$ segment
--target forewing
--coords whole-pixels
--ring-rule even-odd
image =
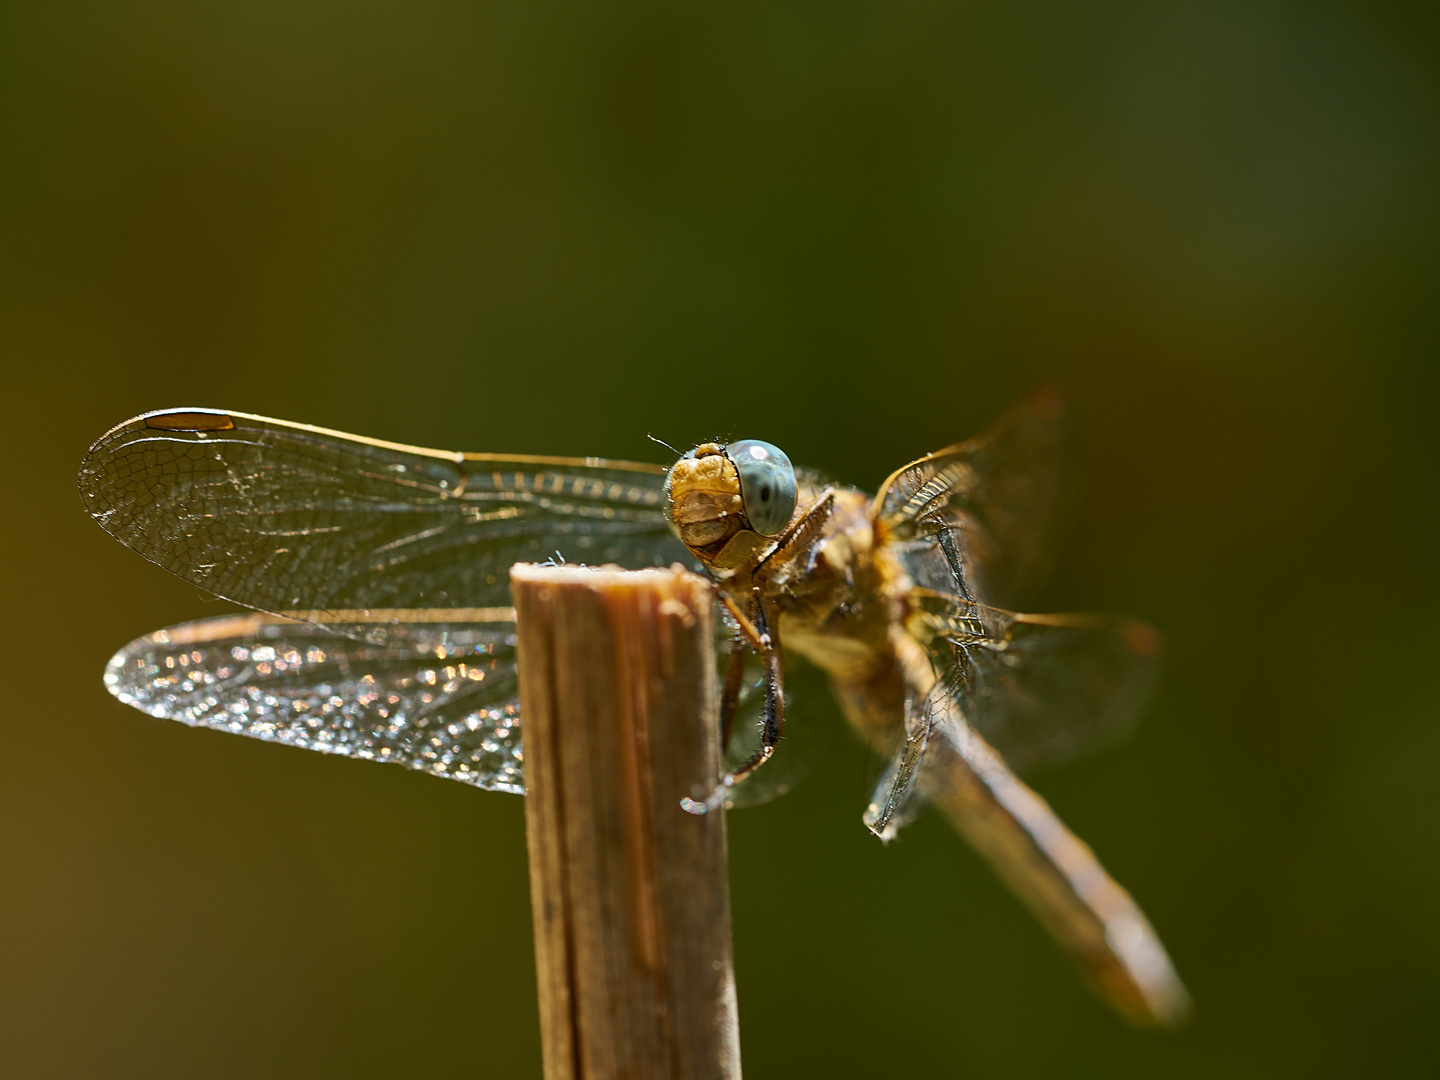
[[[997,749],[1012,767],[1021,771],[1059,764],[1120,739],[1131,730],[1153,689],[1163,644],[1157,631],[1142,621],[1117,617],[1078,615],[1025,615],[931,596],[920,622],[928,628],[930,654],[942,683],[967,722]]]
[[[395,631],[396,623],[353,616],[370,610],[461,609],[509,606],[508,568],[516,562],[560,556],[574,562],[641,567],[693,561],[671,531],[663,511],[665,470],[659,466],[600,460],[453,453],[403,446],[240,413],[193,410],[147,414],[116,427],[93,445],[80,470],[80,491],[88,510],[107,531],[148,559],[215,594],[258,610],[294,615],[379,644]]]
[[[1007,608],[1046,569],[1066,438],[1065,408],[1056,390],[1045,388],[1029,396],[979,436],[916,461],[889,477],[877,498],[877,519],[883,536],[900,557],[913,581],[924,587]]]
[[[481,612],[479,621],[400,622],[384,645],[348,639],[314,625],[258,614],[210,618],[160,631],[130,642],[108,664],[104,682],[116,697],[150,715],[323,752],[397,764],[493,790],[523,793],[521,737],[516,691],[513,617],[499,620]]]

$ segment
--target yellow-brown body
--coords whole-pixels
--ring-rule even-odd
[[[734,784],[773,755],[784,722],[782,643],[827,671],[848,720],[891,763],[865,821],[885,839],[920,801],[935,803],[1076,958],[1113,1004],[1140,1022],[1174,1023],[1184,1015],[1186,995],[1143,913],[990,744],[1024,755],[1013,718],[1072,740],[1098,717],[1131,716],[1155,661],[1155,632],[1133,621],[1017,614],[996,609],[1036,567],[1060,453],[1061,404],[1042,390],[978,437],[912,462],[888,477],[876,497],[799,478],[782,450],[757,440],[704,444],[668,470],[634,462],[427,450],[241,413],[193,408],[145,414],[120,424],[93,445],[80,474],[81,493],[97,522],[140,554],[197,585],[267,615],[181,627],[136,641],[113,660],[106,681],[117,697],[155,714],[236,732],[235,714],[211,685],[243,693],[252,736],[403,764],[495,790],[519,790],[518,705],[505,697],[505,663],[494,653],[515,637],[504,567],[564,544],[577,555],[640,566],[675,560],[675,545],[664,517],[709,573],[739,630],[726,669],[721,726],[734,724],[749,649],[763,657],[767,677],[760,750],[689,809],[700,814],[721,807]],[[467,722],[433,726],[434,682],[433,657],[454,656],[452,634],[488,650],[489,697],[461,697]],[[283,638],[311,662],[365,677],[329,722],[309,712],[313,694],[333,704],[330,668],[306,681],[257,658]],[[371,668],[377,647],[411,649],[420,675]],[[1120,675],[1086,682],[1095,660],[1117,661]],[[258,659],[235,675],[236,648]],[[374,680],[391,687],[381,705]]]
[[[762,537],[747,526],[737,471],[718,444],[706,444],[673,467],[668,484],[675,530],[737,608],[758,611],[767,629],[760,646],[778,653],[780,643],[825,670],[848,721],[873,749],[887,756],[906,740],[907,701],[927,700],[940,677],[927,650],[929,634],[918,591],[893,552],[889,532],[872,499],[860,491],[801,482],[791,526],[777,537]],[[1188,1013],[1188,997],[1151,925],[1127,892],[1108,875],[1088,847],[1064,826],[1045,801],[1013,774],[996,752],[956,708],[944,728],[947,736],[928,745],[926,766],[940,781],[930,783],[927,795],[1075,958],[1098,991],[1134,1023],[1167,1025],[1180,1022]],[[1018,623],[1040,617],[1012,616]]]

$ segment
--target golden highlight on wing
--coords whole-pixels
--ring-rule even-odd
[[[455,453],[411,447],[235,412],[189,409],[148,414],[123,423],[95,442],[81,467],[80,488],[87,509],[107,531],[151,561],[217,595],[268,612],[508,606],[508,569],[514,562],[560,556],[570,561],[636,567],[691,561],[671,533],[663,511],[663,467],[588,459]],[[378,619],[345,621],[345,632],[373,642],[385,642],[395,625]]]

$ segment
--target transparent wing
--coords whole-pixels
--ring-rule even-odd
[[[128,644],[106,666],[105,684],[118,699],[151,715],[304,748],[377,761],[387,761],[492,790],[523,793],[521,735],[516,693],[513,616],[498,619],[477,611],[477,621],[398,622],[385,645],[346,639],[317,626],[259,614],[210,618],[153,633]]]
[[[1060,486],[1060,469],[1066,437],[1065,409],[1057,392],[1047,387],[1026,398],[981,435],[911,463],[888,478],[876,499],[878,525],[914,581],[923,587],[956,594],[965,599],[1010,607],[1045,569]]]
[[[873,796],[863,816],[863,823],[881,839],[888,842],[923,809],[925,792],[920,782],[931,738],[946,720],[947,713],[955,707],[946,686],[940,683],[924,698],[906,697],[903,737],[877,783]],[[938,771],[932,759],[930,774]]]
[[[453,453],[393,444],[246,414],[193,410],[145,414],[118,426],[93,445],[80,471],[80,492],[88,510],[107,531],[143,556],[206,590],[251,608],[326,624],[334,611],[350,612],[334,628],[373,643],[384,643],[395,624],[353,615],[370,609],[457,609],[509,606],[508,568],[517,561],[546,559],[558,552],[569,561],[638,567],[693,561],[671,531],[663,511],[665,470],[659,466],[599,460]]]
[[[149,634],[126,645],[106,666],[105,685],[119,700],[152,716],[318,751],[398,764],[486,789],[523,793],[522,729],[515,669],[513,609],[335,612],[325,627],[262,613],[213,617]],[[808,766],[805,755],[787,754],[764,784],[741,783],[729,806],[755,806],[786,793]],[[758,677],[743,688],[736,734],[756,728],[765,695]],[[391,632],[383,645],[345,637],[347,619],[384,619]],[[730,754],[750,752],[757,740],[740,737]],[[728,653],[727,635],[717,643]]]
[[[931,593],[920,598],[924,610],[913,624],[925,639],[942,689],[957,705],[965,720],[998,750],[1012,767],[1022,771],[1061,763],[1117,740],[1130,731],[1149,697],[1158,673],[1162,643],[1159,633],[1143,621],[1109,616],[1018,614]]]

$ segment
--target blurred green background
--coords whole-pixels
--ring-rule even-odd
[[[74,475],[88,442],[130,414],[164,406],[219,405],[429,446],[661,459],[647,432],[686,446],[708,436],[763,437],[843,481],[871,488],[898,463],[971,433],[1037,381],[1057,379],[1076,407],[1087,484],[1041,609],[1111,609],[1149,617],[1169,636],[1166,683],[1134,741],[1036,783],[1148,910],[1198,1001],[1194,1022],[1178,1035],[1130,1031],[1093,999],[1038,926],[936,818],[884,849],[860,825],[872,767],[854,742],[834,737],[813,776],[783,801],[730,816],[736,952],[746,1076],[1207,1077],[1413,1076],[1425,1071],[1440,994],[1440,718],[1437,547],[1440,23],[1433,5],[1378,1],[737,3],[733,4],[5,0],[0,6],[0,345],[5,359],[4,718],[0,722],[0,1071],[12,1077],[538,1076],[539,1056],[521,801],[412,774],[159,723],[111,701],[99,679],[110,652],[143,631],[228,609],[117,546],[81,512]],[[794,725],[840,727],[821,680],[795,674]]]

